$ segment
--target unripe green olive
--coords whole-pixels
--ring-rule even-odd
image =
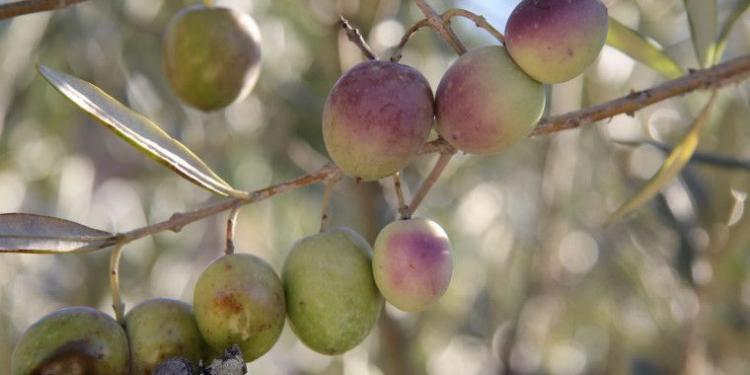
[[[190,305],[180,301],[162,298],[149,300],[141,303],[128,312],[125,317],[125,327],[129,342],[131,357],[131,375],[151,375],[161,362],[174,357],[180,357],[197,364],[203,357],[206,346],[196,324]]]
[[[194,312],[199,329],[208,344],[217,352],[222,352],[234,344],[239,345],[245,360],[249,362],[259,357],[271,349],[280,336],[285,321],[286,313],[284,293],[281,281],[269,264],[263,260],[251,254],[233,254],[224,256],[208,266],[199,277],[194,290]]]
[[[195,5],[184,9],[177,14],[168,25],[164,35],[163,48],[163,66],[172,89],[179,98],[189,105],[204,111],[211,111],[223,108],[234,102],[242,99],[249,93],[257,81],[260,70],[261,53],[260,46],[260,32],[255,22],[249,15],[237,10],[216,6]]]
[[[127,337],[121,326],[111,317],[90,307],[71,307],[58,310],[44,317],[32,325],[23,335],[15,347],[11,359],[11,375],[46,374],[51,375],[127,375],[129,367],[129,354]]]
[[[368,243],[357,233],[347,228],[337,228],[301,239],[295,244],[285,260],[282,276],[286,295],[290,325],[299,339],[311,349],[320,353],[331,355],[340,354],[350,350],[364,340],[373,327],[379,315],[383,302],[382,298],[373,280],[371,264],[371,249]]]

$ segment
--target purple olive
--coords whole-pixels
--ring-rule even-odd
[[[348,175],[366,180],[376,180],[390,175],[405,167],[419,151],[429,135],[434,117],[434,102],[432,92],[428,82],[418,70],[402,64],[373,60],[358,64],[339,78],[330,93],[324,107],[322,131],[326,147],[331,158]]]
[[[513,11],[506,26],[506,46],[514,61],[530,76],[543,83],[558,83],[570,80],[583,72],[598,56],[606,40],[608,29],[608,12],[606,6],[599,0],[524,0]]]

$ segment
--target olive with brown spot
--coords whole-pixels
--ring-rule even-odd
[[[252,254],[233,254],[224,256],[208,266],[199,277],[194,290],[194,312],[199,330],[206,341],[215,352],[222,352],[233,344],[239,345],[245,360],[249,362],[259,357],[272,348],[281,333],[285,321],[286,313],[284,293],[281,281],[269,264]]]
[[[129,354],[127,337],[121,326],[111,317],[90,307],[69,307],[55,311],[33,324],[23,335],[15,347],[11,359],[11,375],[43,374],[48,375],[124,375],[128,373],[129,365]]]

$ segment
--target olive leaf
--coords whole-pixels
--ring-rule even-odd
[[[719,63],[725,51],[729,35],[734,27],[735,23],[739,20],[741,15],[750,7],[750,0],[738,0],[729,16],[722,26],[717,41],[714,55],[713,64]]]
[[[624,203],[613,213],[609,217],[605,222],[605,226],[613,224],[639,208],[659,192],[662,188],[676,177],[688,163],[693,155],[698,145],[701,131],[708,119],[716,97],[715,91],[702,111],[692,124],[690,129],[670,153],[663,164],[654,176],[631,198]]]
[[[618,21],[610,17],[606,43],[658,72],[667,78],[672,79],[682,76],[684,72],[682,68],[656,44]]]
[[[53,217],[22,213],[0,214],[0,253],[19,253],[52,254],[92,251],[113,245],[117,238],[111,233],[95,229],[73,222]]]
[[[708,67],[714,63],[717,45],[718,13],[716,0],[684,0],[694,48],[697,58],[702,67]]]
[[[132,110],[116,100],[94,85],[73,76],[40,65],[38,69],[48,82],[77,106],[95,118],[102,124],[132,145],[152,158],[194,183],[204,188],[220,195],[237,197],[244,196],[244,192],[236,190],[218,176],[199,158],[185,146],[171,137],[157,125],[144,116]]]

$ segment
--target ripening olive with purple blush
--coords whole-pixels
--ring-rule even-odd
[[[579,75],[596,59],[606,40],[608,29],[608,14],[606,6],[599,0],[524,0],[513,11],[506,25],[505,43],[511,56],[520,67],[533,78],[544,83],[558,83],[567,81]]]
[[[447,291],[452,275],[452,267],[451,246],[446,233],[439,225],[423,217],[392,222],[379,233],[374,246],[373,267],[374,279],[379,289],[387,301],[399,309],[406,311],[421,311],[437,301]]]
[[[434,102],[432,92],[428,82],[417,70],[402,64],[373,60],[358,64],[340,77],[329,94],[324,107],[322,131],[326,147],[331,158],[348,175],[366,180],[376,180],[390,175],[404,168],[418,152],[430,133],[434,116]]]
[[[542,115],[546,101],[543,85],[529,77],[514,63],[504,48],[497,46],[488,46],[472,50],[461,56],[445,73],[436,92],[437,132],[450,144],[462,151],[475,154],[490,154],[498,152],[519,140],[527,137]]]

